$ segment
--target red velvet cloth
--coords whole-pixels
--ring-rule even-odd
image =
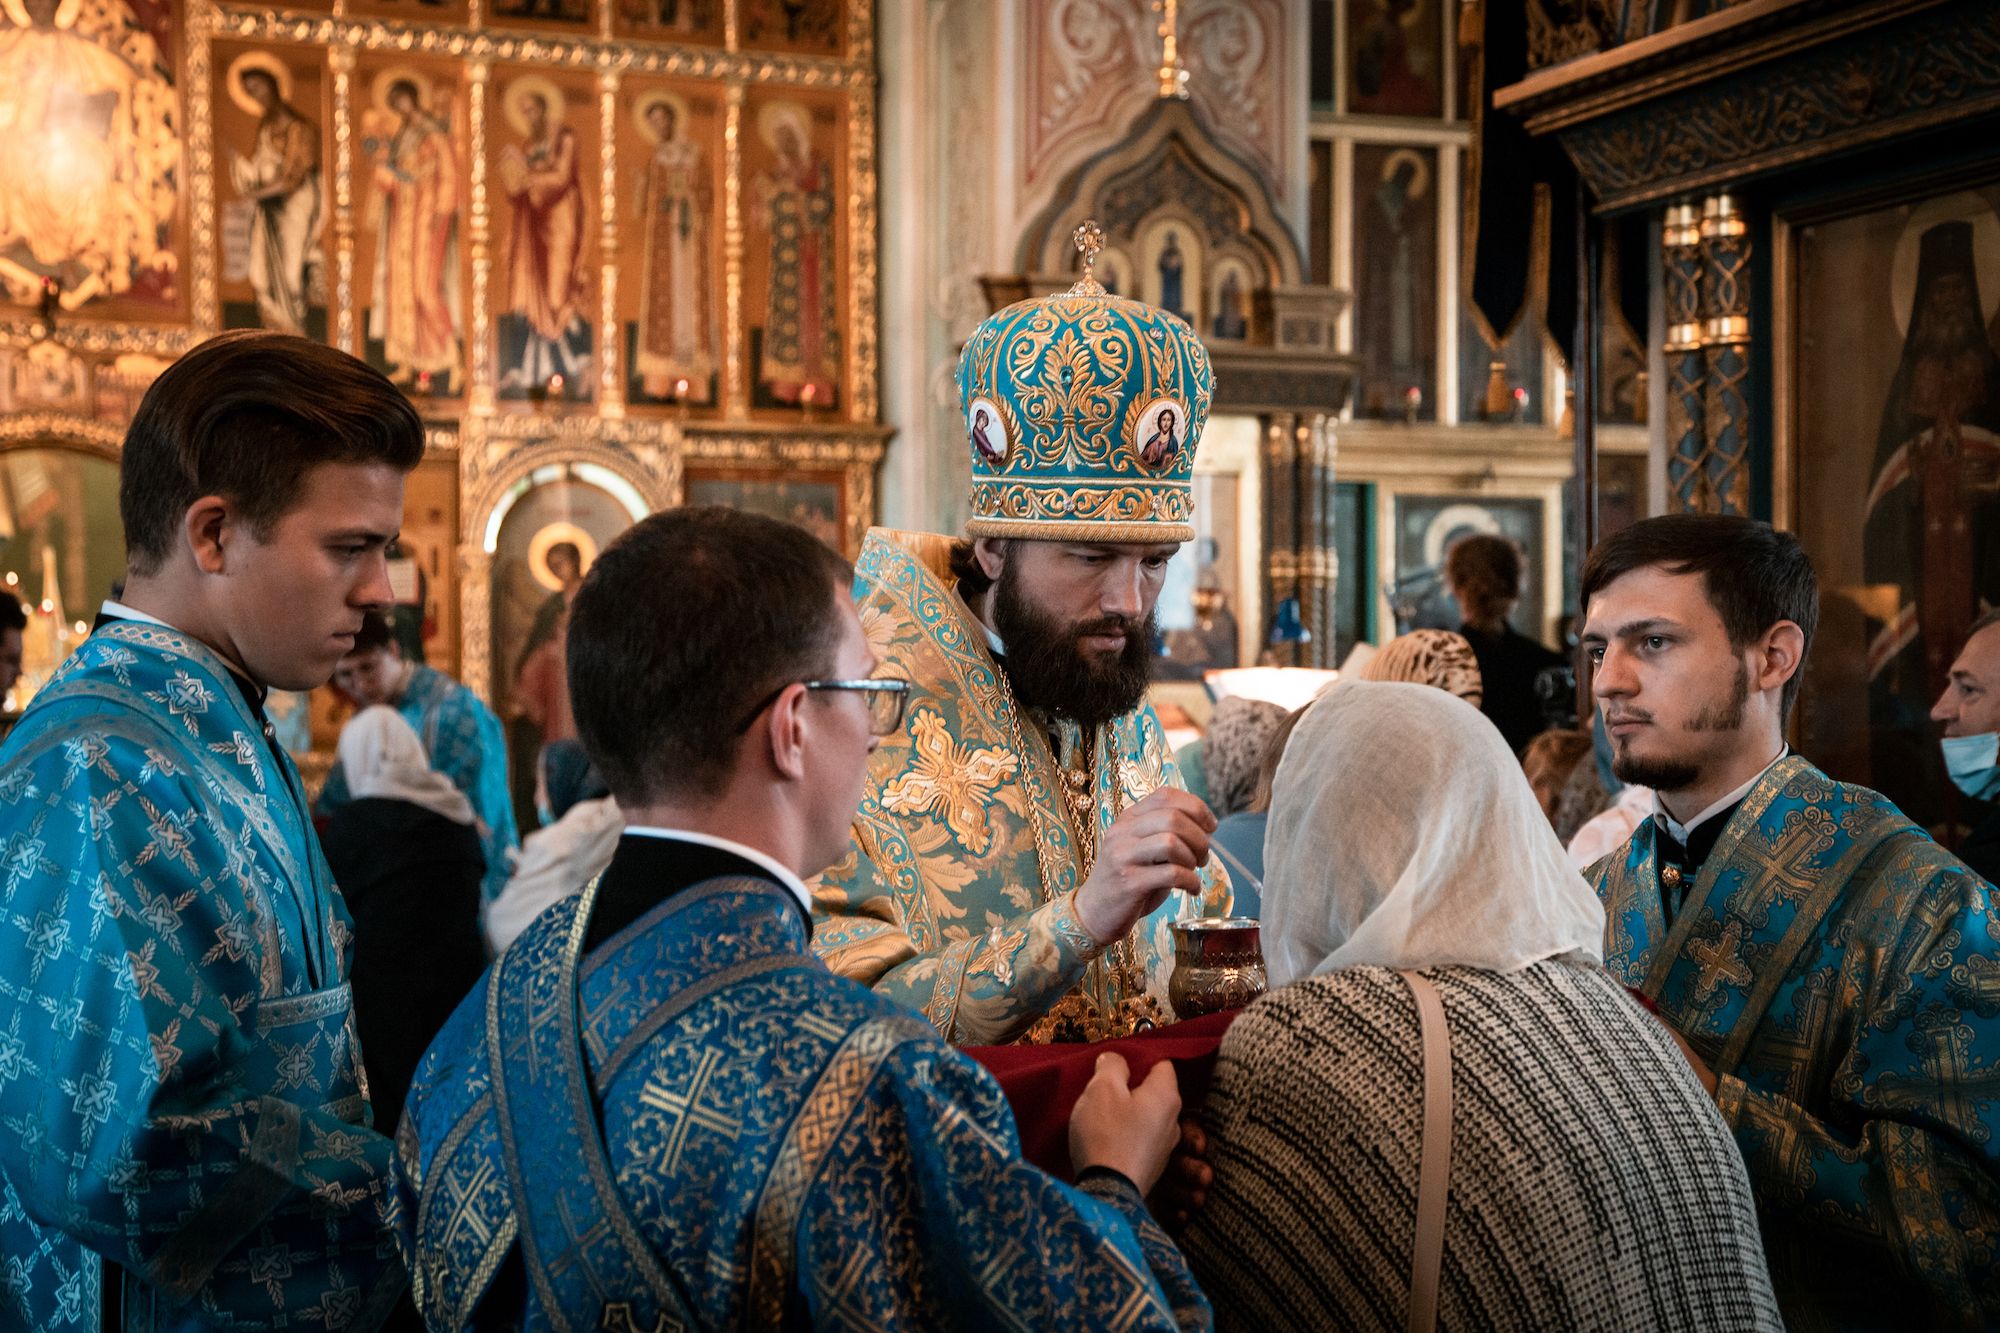
[[[1124,1038],[1099,1043],[965,1047],[964,1052],[984,1065],[1000,1083],[1017,1121],[1024,1158],[1067,1181],[1074,1178],[1068,1147],[1068,1128],[1073,1106],[1092,1076],[1098,1055],[1108,1050],[1118,1051],[1129,1064],[1134,1085],[1145,1078],[1157,1061],[1168,1058],[1175,1064],[1184,1110],[1191,1111],[1205,1098],[1222,1036],[1240,1010],[1231,1009]]]

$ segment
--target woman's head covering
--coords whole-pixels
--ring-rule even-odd
[[[1404,682],[1431,686],[1465,700],[1477,709],[1483,702],[1483,682],[1477,659],[1469,642],[1458,633],[1436,629],[1418,629],[1392,639],[1361,666],[1360,679],[1377,682]]]
[[[338,742],[337,757],[353,797],[398,800],[414,804],[459,824],[472,825],[475,817],[470,803],[448,777],[431,769],[419,736],[395,710],[381,704],[364,709],[346,724]]]
[[[1409,684],[1356,682],[1326,692],[1310,706],[1287,745],[1276,777],[1265,842],[1264,939],[1272,985],[1353,965],[1416,969],[1457,964],[1505,972],[1565,954],[1600,962],[1606,920],[1595,894],[1570,864],[1503,737],[1477,709],[1439,690]]]
[[[1202,756],[1209,805],[1218,819],[1242,810],[1249,805],[1270,737],[1287,716],[1286,710],[1270,702],[1230,696],[1218,702],[1202,740]]]
[[[609,790],[580,742],[572,738],[548,743],[542,750],[543,779],[551,820],[559,819],[581,801],[597,799],[609,794]]]

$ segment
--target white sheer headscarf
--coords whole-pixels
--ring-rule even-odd
[[[1347,682],[1322,694],[1299,721],[1276,773],[1266,835],[1263,937],[1272,986],[1350,966],[1374,965],[1412,969],[1459,965],[1507,972],[1556,956],[1601,962],[1606,919],[1596,896],[1571,864],[1503,737],[1476,708],[1436,688],[1402,683]]]
[[[418,805],[456,823],[470,825],[476,817],[467,798],[448,777],[431,769],[419,736],[397,712],[382,704],[364,709],[347,723],[338,740],[337,757],[353,797],[399,800]]]

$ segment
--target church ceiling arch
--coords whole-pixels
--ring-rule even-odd
[[[1160,213],[1178,213],[1199,229],[1201,242],[1213,252],[1232,247],[1256,258],[1266,285],[1295,285],[1303,281],[1303,262],[1298,243],[1280,217],[1264,177],[1252,165],[1218,142],[1188,103],[1162,99],[1137,120],[1122,142],[1082,162],[1057,189],[1052,203],[1025,228],[1017,250],[1017,262],[1022,272],[1055,274],[1071,270],[1076,263],[1070,232],[1084,218],[1096,217],[1110,244],[1132,254],[1140,235]]]

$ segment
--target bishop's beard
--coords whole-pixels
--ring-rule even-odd
[[[1148,683],[1150,649],[1157,636],[1155,618],[1104,617],[1066,626],[1028,603],[1012,576],[1012,568],[1003,568],[993,590],[993,625],[1005,644],[1007,673],[1019,704],[1045,714],[1070,719],[1087,728],[1105,723],[1138,707]],[[1083,649],[1082,637],[1123,632],[1125,644],[1116,654]]]

